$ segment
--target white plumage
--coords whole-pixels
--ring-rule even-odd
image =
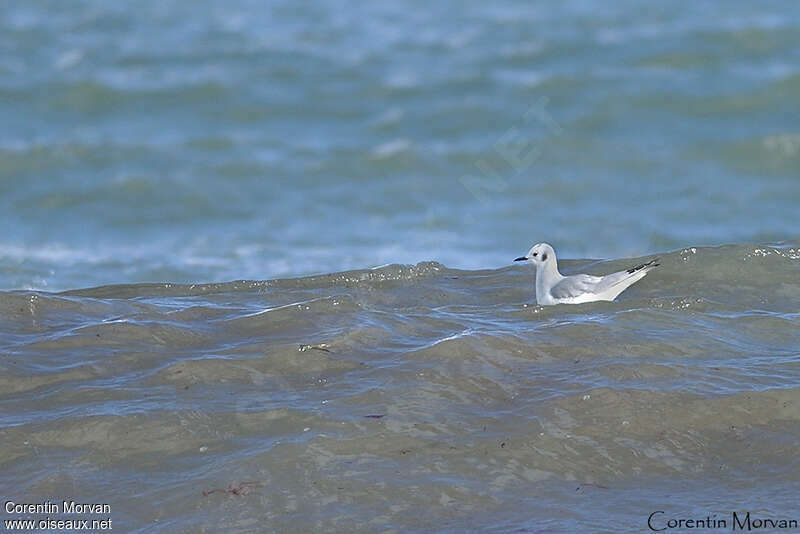
[[[536,296],[538,305],[573,304],[600,301],[612,301],[624,290],[642,278],[652,269],[658,266],[658,258],[629,269],[598,277],[585,274],[563,276],[558,270],[556,254],[552,246],[546,243],[541,243],[533,246],[525,256],[516,259],[513,261],[531,261],[536,267]]]

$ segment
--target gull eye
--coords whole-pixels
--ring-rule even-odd
[[[537,257],[538,253],[536,252],[534,252],[533,255],[533,257]]]
[[[547,253],[543,254],[542,259],[544,261],[548,260],[547,259],[547,254],[545,254]]]

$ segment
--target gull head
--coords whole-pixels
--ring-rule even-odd
[[[526,255],[515,259],[514,261],[529,261],[535,265],[537,269],[556,261],[555,251],[548,243],[540,243],[533,246]]]

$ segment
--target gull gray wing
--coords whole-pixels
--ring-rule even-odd
[[[599,277],[584,274],[565,277],[551,288],[550,295],[557,301],[574,301],[582,297],[586,299],[587,294],[597,297],[592,300],[613,300],[617,295],[644,276],[650,270],[658,265],[658,258],[626,270]]]
[[[571,276],[565,277],[553,286],[550,291],[551,296],[555,299],[570,299],[575,298],[588,292],[596,292],[597,285],[603,282],[604,278],[583,274]]]
[[[630,280],[632,283],[644,276],[649,270],[660,265],[657,262],[659,258],[656,258],[648,262],[636,266],[632,268],[607,275],[603,277],[597,288],[599,292],[604,291]],[[631,284],[625,284],[626,287]]]

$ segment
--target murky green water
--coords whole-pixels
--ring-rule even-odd
[[[123,285],[56,293],[20,291],[2,293],[0,457],[4,494],[21,503],[68,498],[110,504],[116,528],[123,531],[312,531],[471,530],[539,532],[645,530],[649,513],[663,509],[674,518],[744,510],[770,517],[796,515],[800,423],[799,248],[735,247],[684,249],[663,256],[662,266],[621,295],[617,302],[542,308],[533,303],[533,272],[527,265],[480,271],[454,270],[433,262],[304,278],[205,285]],[[630,262],[565,262],[565,271],[611,272]]]
[[[800,407],[800,232],[800,4],[786,1],[649,3],[412,2],[73,1],[30,0],[0,4],[0,494],[4,503],[105,502],[111,513],[64,517],[111,520],[120,532],[601,532],[644,531],[653,511],[662,527],[669,519],[727,518],[736,510],[769,519],[798,518]],[[567,271],[612,272],[660,253],[663,265],[611,303],[541,308],[533,304],[533,270],[510,261],[541,240],[553,243],[561,258],[631,258],[623,261],[563,261]],[[24,517],[1,509],[0,520]]]

